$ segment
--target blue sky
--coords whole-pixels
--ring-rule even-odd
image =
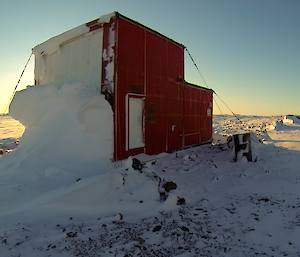
[[[249,115],[269,115],[300,114],[300,105],[298,99],[300,95],[300,19],[299,15],[300,1],[296,0],[196,0],[109,0],[46,0],[12,0],[1,3],[0,16],[0,113],[4,112],[6,106],[33,47],[56,35],[108,13],[116,11],[160,32],[173,39],[185,45],[191,53],[207,83],[208,87],[212,88],[235,113]],[[185,65],[186,80],[204,86],[206,85],[186,53]],[[22,89],[33,82],[34,62],[32,58],[18,89]],[[215,98],[223,113],[230,113],[216,96]],[[220,113],[215,104],[213,109],[216,114]]]

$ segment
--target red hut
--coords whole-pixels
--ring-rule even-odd
[[[114,160],[120,160],[139,153],[154,154],[168,152],[211,141],[212,137],[212,108],[213,90],[189,83],[184,80],[184,54],[185,46],[141,24],[118,13],[114,12],[82,25],[57,36],[37,46],[33,50],[35,57],[35,84],[53,83],[60,85],[70,80],[78,80],[104,94],[107,101],[111,104],[114,114]]]

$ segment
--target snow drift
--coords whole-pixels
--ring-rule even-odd
[[[44,171],[46,176],[49,175],[49,170],[56,171],[66,167],[70,167],[75,170],[86,165],[89,167],[101,160],[107,160],[112,157],[113,151],[113,115],[111,107],[104,97],[92,90],[84,86],[79,82],[74,81],[65,84],[60,88],[53,84],[49,84],[29,87],[25,90],[17,92],[10,106],[10,115],[24,125],[26,129],[20,141],[20,147],[5,158],[11,159],[16,166],[15,160],[22,170],[39,171]]]

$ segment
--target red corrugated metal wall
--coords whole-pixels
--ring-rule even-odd
[[[176,45],[157,35],[147,31],[146,34],[146,65],[147,69],[146,76],[146,122],[145,131],[146,153],[153,154],[178,149],[182,147],[182,125],[183,111],[182,107],[183,87],[183,82],[179,82],[179,76],[183,76],[183,71],[184,51],[183,47]],[[149,112],[148,108],[152,104],[156,106],[156,122],[149,122]]]
[[[115,147],[114,156],[115,160],[120,160],[126,158],[131,155],[135,155],[145,151],[142,149],[133,149],[126,152],[126,115],[125,104],[126,94],[132,92],[132,85],[141,85],[142,94],[145,94],[144,80],[145,82],[145,65],[144,61],[145,49],[145,40],[144,29],[138,27],[122,19],[117,19],[116,35],[115,70],[115,87],[114,92],[115,98],[114,102],[115,124]]]
[[[202,90],[202,96],[200,100],[201,120],[200,124],[202,125],[200,126],[201,132],[201,141],[200,143],[208,142],[208,141],[212,140],[212,125],[213,101],[213,95],[212,91],[208,91]]]
[[[201,142],[200,125],[200,111],[199,104],[201,96],[201,94],[200,90],[198,90],[190,86],[185,86],[184,89],[184,100],[185,98],[184,105],[184,146],[186,146],[198,144]]]
[[[211,129],[208,125],[207,110],[212,100],[212,93],[192,86],[188,86],[182,81],[180,81],[179,76],[184,77],[184,47],[171,41],[140,25],[122,18],[118,18],[116,26],[115,73],[114,105],[115,121],[115,151],[114,156],[115,160],[120,160],[139,153],[156,154],[166,151],[176,150],[184,147],[201,143],[210,140],[211,136]],[[144,126],[145,142],[145,147],[130,149],[126,148],[126,97],[129,94],[135,94],[140,95],[145,98]]]
[[[211,124],[212,118],[212,92],[202,89],[198,87],[189,85],[185,85],[184,88],[184,146],[188,146],[200,144],[212,140],[212,128]]]

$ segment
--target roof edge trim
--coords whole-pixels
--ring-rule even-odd
[[[185,85],[198,88],[208,91],[212,92],[213,94],[214,92],[214,90],[210,88],[205,87],[195,84],[185,81]]]

